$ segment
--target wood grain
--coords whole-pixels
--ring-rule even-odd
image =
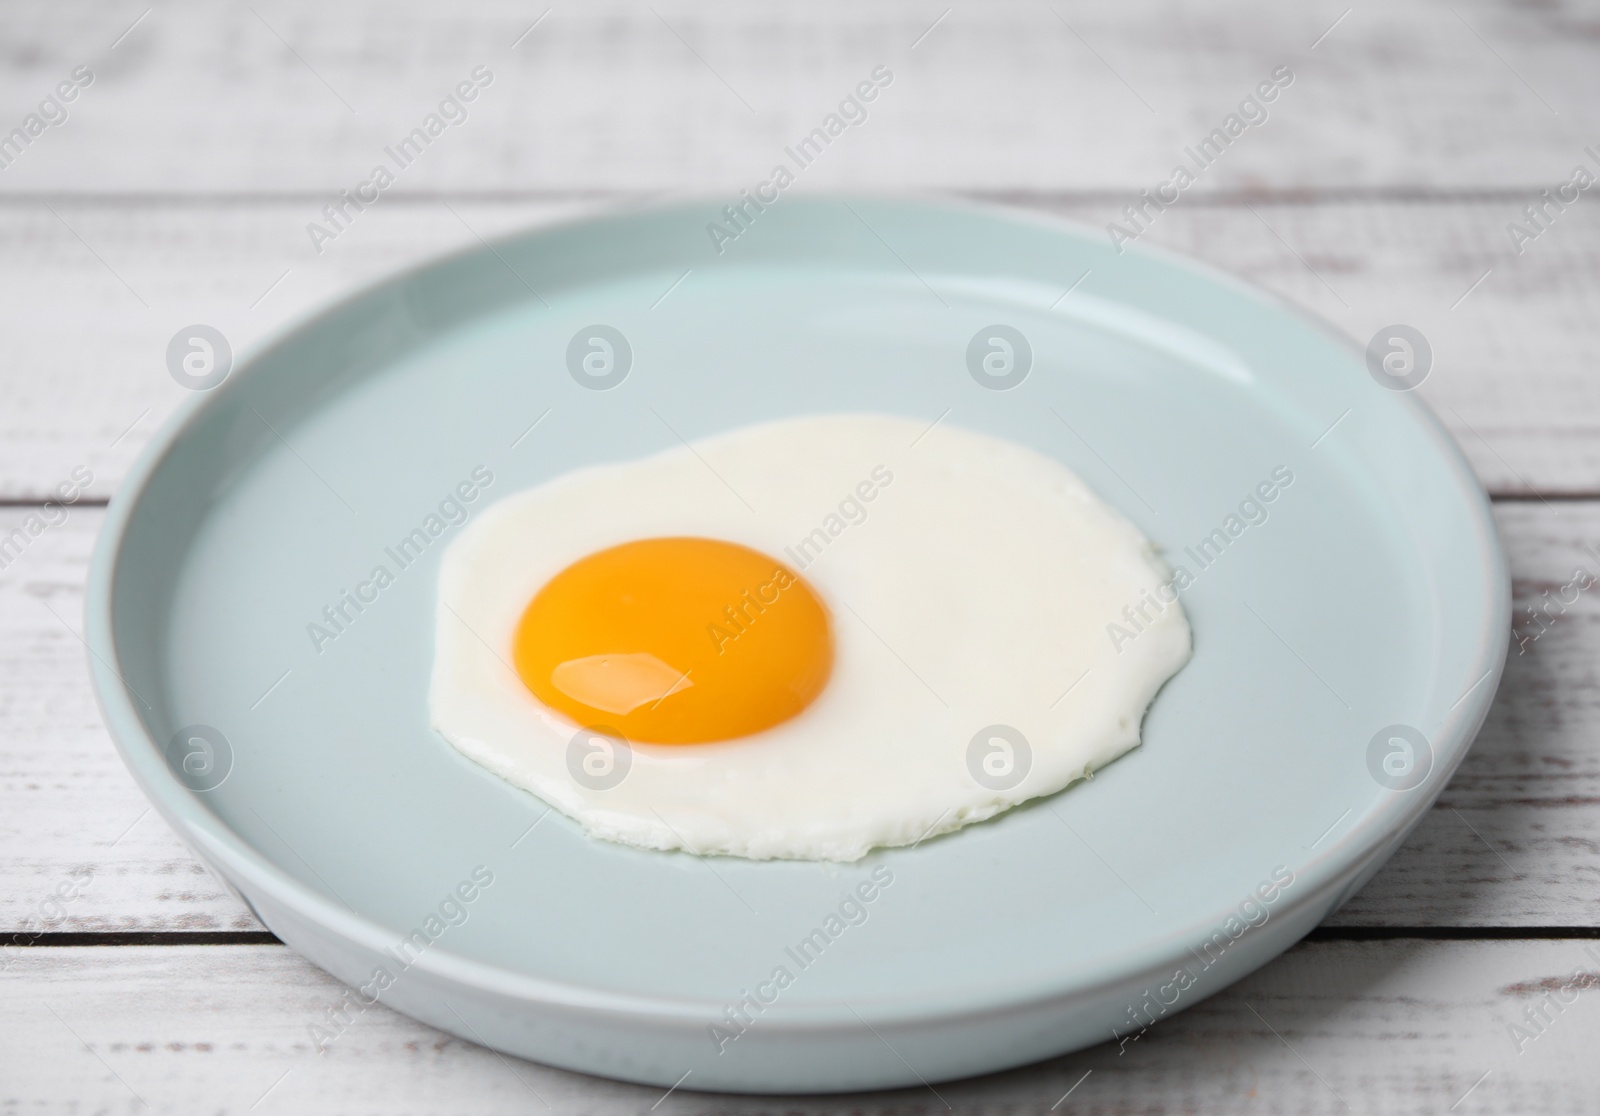
[[[1600,79],[1591,60],[1598,22],[1577,4],[1286,5],[1250,0],[1196,6],[1161,0],[1114,5],[1012,2],[953,6],[916,0],[861,6],[844,0],[780,6],[708,0],[643,7],[619,2],[559,6],[518,42],[548,5],[501,1],[465,6],[276,0],[252,6],[164,3],[130,31],[143,4],[60,5],[30,0],[0,11],[8,64],[0,69],[0,102],[16,120],[79,64],[96,73],[64,124],[46,131],[1,178],[4,192],[121,191],[172,193],[332,192],[350,186],[478,64],[496,78],[397,190],[727,190],[766,175],[782,148],[808,132],[878,65],[896,76],[844,150],[812,171],[816,186],[888,189],[1140,189],[1168,177],[1174,164],[1279,66],[1294,73],[1265,123],[1246,131],[1194,189],[1550,185],[1566,174],[1600,133]]]
[[[1331,921],[1343,925],[1600,925],[1600,822],[1600,759],[1593,747],[1600,721],[1600,600],[1592,588],[1542,630],[1526,612],[1571,579],[1577,567],[1600,578],[1600,504],[1568,502],[1550,505],[1534,501],[1497,504],[1496,516],[1511,562],[1516,631],[1535,637],[1512,646],[1496,700],[1474,747],[1434,807],[1402,849]]]
[[[374,207],[319,256],[311,251],[303,230],[318,208],[310,199],[206,204],[43,202],[0,204],[0,301],[9,323],[0,373],[0,500],[46,497],[77,465],[92,469],[98,496],[113,492],[135,453],[186,394],[166,372],[165,349],[175,331],[199,321],[217,326],[240,352],[341,294],[419,261],[509,231],[603,208],[616,200],[490,203],[397,200]],[[1503,227],[1516,214],[1512,201],[1268,203],[1180,204],[1158,218],[1144,241],[1182,251],[1247,278],[1321,315],[1364,343],[1378,328],[1402,321],[1431,338],[1436,365],[1419,391],[1454,434],[1490,491],[1594,494],[1600,488],[1600,380],[1592,375],[1600,327],[1600,206],[1576,207],[1520,257],[1511,252]],[[1099,225],[1115,217],[1118,202],[1028,195],[1016,199],[1041,212]]]
[[[51,1107],[68,1089],[86,1111],[172,1113],[511,1112],[799,1114],[822,1113],[971,1113],[1272,1112],[1565,1113],[1592,1112],[1600,1068],[1591,1054],[1600,1008],[1600,951],[1572,941],[1392,942],[1302,944],[1243,982],[1156,1025],[1121,1050],[1112,1043],[1026,1068],[967,1081],[857,1096],[782,1098],[721,1096],[620,1084],[503,1057],[376,1006],[359,1017],[323,1055],[317,1053],[307,1028],[341,999],[341,986],[284,948],[247,946],[34,949],[0,973],[0,988],[11,1007],[0,1106],[19,1112]],[[1546,1007],[1542,1033],[1519,1044],[1510,1031],[1549,989],[1575,1001]]]
[[[86,559],[102,512],[80,507],[62,525],[43,534],[0,577],[0,861],[0,928],[16,933],[45,926],[40,906],[73,873],[91,872],[91,882],[47,924],[51,931],[231,930],[255,928],[250,913],[198,866],[147,805],[118,760],[100,724],[84,669],[85,652],[77,636]],[[1600,592],[1590,591],[1512,659],[1481,738],[1432,812],[1384,870],[1331,921],[1346,926],[1600,926],[1600,761],[1592,746],[1600,721]],[[1600,561],[1583,548],[1600,542],[1600,502],[1501,503],[1496,512],[1509,548],[1519,609],[1568,579],[1578,564],[1600,577]],[[0,533],[29,513],[24,509],[0,509]]]
[[[1439,358],[1422,390],[1500,504],[1519,610],[1599,561],[1600,446],[1600,207],[1585,197],[1518,254],[1506,229],[1538,191],[1566,180],[1600,138],[1600,18],[1574,1],[1295,5],[1258,0],[944,4],[910,0],[754,6],[723,0],[545,6],[490,0],[472,6],[282,0],[236,6],[20,2],[0,7],[0,138],[78,65],[96,75],[63,121],[0,169],[0,533],[80,468],[92,471],[91,501],[115,491],[133,456],[184,396],[163,367],[168,338],[195,321],[218,325],[242,351],[332,299],[401,268],[491,235],[647,197],[732,194],[755,181],[876,65],[895,81],[806,177],[802,189],[937,192],[1001,201],[1103,227],[1279,65],[1296,80],[1143,238],[1242,275],[1327,318],[1360,341],[1396,321],[1422,328]],[[649,1111],[661,1093],[507,1060],[379,1008],[323,1056],[312,1052],[305,1027],[339,997],[338,985],[284,948],[271,946],[17,947],[16,933],[249,932],[257,923],[150,812],[106,740],[82,668],[82,578],[100,511],[80,505],[0,572],[0,993],[13,1014],[0,1053],[0,1109],[128,1112]],[[1578,941],[1311,941],[1118,1053],[1112,1046],[978,1081],[861,1097],[772,1101],[675,1093],[654,1112],[1124,1112],[1592,1112],[1596,1093],[1594,981],[1519,1055],[1507,1027],[1578,968],[1600,969]],[[1513,927],[1600,927],[1600,615],[1589,592],[1512,659],[1480,742],[1405,848],[1329,922],[1350,936],[1408,926],[1447,936]],[[495,79],[347,236],[316,255],[304,227],[479,64]]]

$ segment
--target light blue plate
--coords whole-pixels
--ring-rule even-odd
[[[1411,394],[1380,385],[1352,343],[1257,291],[1195,264],[1140,249],[1118,254],[1100,233],[1001,211],[897,201],[784,198],[718,254],[706,232],[721,203],[618,216],[538,231],[434,263],[355,297],[283,337],[180,410],[113,501],[91,574],[88,616],[95,685],[124,759],[162,814],[290,946],[370,996],[462,1037],[548,1063],[667,1087],[790,1092],[892,1087],[992,1071],[1133,1033],[1257,968],[1320,922],[1391,854],[1455,770],[1491,702],[1508,641],[1509,581],[1486,501],[1451,441]],[[1188,569],[1195,656],[1152,705],[1142,746],[1086,783],[982,825],[847,866],[698,859],[600,843],[456,753],[427,727],[435,576],[448,533],[403,570],[389,552],[481,465],[494,480],[468,510],[581,465],[636,457],[749,422],[836,410],[890,412],[999,434],[1062,459]],[[395,579],[327,641],[307,631],[382,564]],[[1025,378],[1005,391],[1003,354],[973,373],[967,354],[1003,353],[995,325],[1020,332],[1032,354]],[[893,879],[845,919],[829,920],[872,873]],[[1293,475],[1260,514],[1244,502],[1280,469]],[[1203,569],[1186,550],[1221,529],[1220,555]],[[617,386],[595,390],[609,366],[594,336],[612,336]],[[337,1044],[342,1023],[316,1016],[313,1038]],[[806,967],[789,951],[822,931]]]

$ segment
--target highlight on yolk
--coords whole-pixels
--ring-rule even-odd
[[[827,609],[811,588],[784,564],[742,545],[708,538],[666,537],[629,542],[590,554],[560,572],[533,596],[515,631],[513,651],[516,670],[535,698],[583,725],[614,728],[630,741],[681,745],[728,740],[771,728],[801,712],[825,686],[832,668],[833,644]]]

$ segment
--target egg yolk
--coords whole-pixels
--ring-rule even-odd
[[[629,740],[643,743],[686,744],[729,740],[771,728],[800,713],[826,685],[832,666],[833,648],[828,610],[807,583],[782,563],[742,545],[708,538],[666,537],[634,541],[593,553],[568,566],[538,591],[523,614],[514,637],[514,663],[519,676],[538,700],[585,726],[615,729]]]

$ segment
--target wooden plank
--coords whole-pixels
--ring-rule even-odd
[[[679,0],[652,13],[618,3],[558,6],[530,33],[544,6],[504,1],[443,9],[421,3],[163,4],[134,26],[139,5],[59,5],[33,0],[0,11],[0,39],[11,47],[0,85],[8,128],[80,64],[96,74],[62,125],[46,130],[3,176],[5,192],[108,190],[159,192],[335,191],[350,186],[479,64],[495,75],[463,122],[406,172],[397,190],[725,189],[755,181],[879,65],[896,76],[843,151],[808,172],[809,186],[939,189],[1136,189],[1157,183],[1279,66],[1294,73],[1263,124],[1245,131],[1194,189],[1553,184],[1600,132],[1589,22],[1554,8],[1432,2],[1402,5],[1294,5],[1245,0],[1194,7],[1158,0],[1116,5],[1009,3],[953,7],[905,0],[863,8],[844,0],[786,6]]]
[[[256,927],[249,913],[195,864],[130,781],[101,727],[83,666],[85,653],[76,635],[87,555],[102,511],[76,508],[65,523],[41,535],[0,577],[0,929],[11,931],[230,930]],[[1600,762],[1592,745],[1600,726],[1600,606],[1589,591],[1521,654],[1514,649],[1498,698],[1478,742],[1431,815],[1374,881],[1331,920],[1337,926],[1600,926]],[[1600,576],[1600,563],[1583,547],[1600,539],[1600,502],[1564,502],[1551,508],[1536,502],[1501,504],[1496,511],[1509,548],[1519,609],[1566,581],[1579,563]],[[58,887],[87,872],[92,879],[60,908],[43,906]],[[29,514],[23,509],[2,509],[0,533]]]
[[[0,299],[8,309],[7,349],[0,361],[0,391],[8,403],[0,412],[0,498],[44,498],[80,467],[94,474],[92,494],[104,498],[115,489],[128,465],[162,420],[191,394],[173,380],[166,365],[166,346],[177,331],[196,322],[221,328],[237,353],[342,294],[433,255],[475,243],[473,227],[487,236],[514,223],[549,221],[578,208],[571,204],[533,204],[505,213],[458,205],[470,228],[438,202],[423,206],[388,205],[370,210],[349,233],[319,256],[308,249],[303,226],[317,216],[318,205],[305,201],[240,206],[79,206],[58,203],[0,207]]]
[[[110,745],[89,687],[82,642],[83,587],[92,540],[104,515],[102,508],[67,508],[67,519],[38,536],[0,574],[0,796],[0,926],[25,937],[43,930],[260,929],[253,915],[195,861],[165,823],[154,814]],[[0,510],[0,534],[26,522],[29,509]]]
[[[1529,638],[1513,642],[1498,695],[1478,740],[1435,806],[1385,868],[1330,921],[1336,925],[1600,925],[1600,813],[1600,757],[1593,746],[1600,732],[1600,598],[1593,587],[1564,611],[1552,605],[1553,619],[1543,629],[1528,613],[1569,582],[1578,568],[1600,578],[1600,503],[1570,502],[1549,505],[1536,501],[1497,504],[1496,516],[1511,563],[1516,632]]]
[[[608,202],[577,199],[560,202],[492,203],[384,202],[319,255],[310,251],[303,225],[318,215],[311,200],[198,204],[53,202],[0,205],[0,292],[9,322],[0,379],[0,499],[43,498],[79,466],[92,470],[96,495],[113,491],[134,455],[187,392],[167,374],[164,352],[174,332],[197,321],[217,326],[240,351],[337,296],[429,257],[511,230],[595,210]],[[1510,200],[1397,202],[1179,204],[1159,217],[1144,240],[1190,254],[1246,277],[1327,318],[1363,343],[1382,326],[1404,321],[1425,331],[1436,353],[1435,368],[1420,390],[1455,435],[1487,486],[1494,492],[1593,493],[1600,487],[1600,379],[1592,374],[1600,327],[1600,207],[1577,207],[1519,257],[1511,251],[1503,226],[1517,214]],[[1100,226],[1117,216],[1115,199],[1025,198],[1034,209]]]
[[[1600,1034],[1600,948],[1578,941],[1423,942],[1304,943],[1241,983],[1156,1025],[1120,1051],[1115,1043],[990,1077],[865,1095],[804,1098],[721,1097],[616,1083],[500,1056],[377,1006],[360,1015],[325,1053],[318,1054],[308,1031],[342,995],[342,986],[284,948],[274,946],[35,948],[0,973],[10,1013],[1,1106],[19,1111],[59,1107],[68,1096],[83,1110],[164,1113],[406,1111],[659,1113],[718,1112],[733,1114],[963,1112],[1384,1112],[1543,1113],[1592,1111],[1600,1070],[1591,1052]],[[1517,1041],[1512,1024],[1532,1030],[1523,1011],[1544,1011],[1541,1033]]]

